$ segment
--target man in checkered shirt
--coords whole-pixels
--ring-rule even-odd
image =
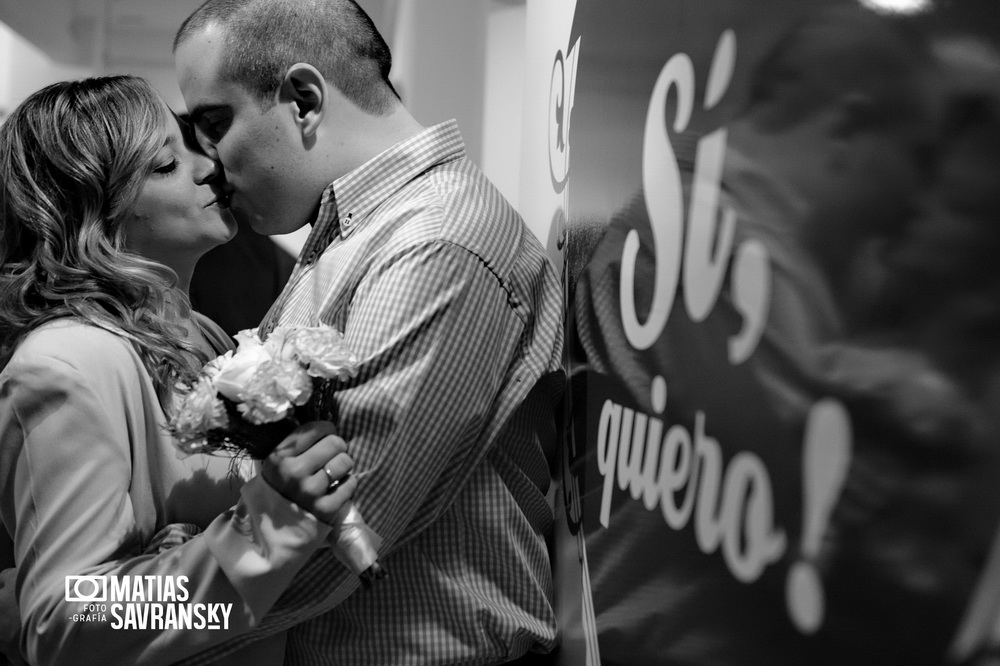
[[[224,166],[234,212],[263,234],[285,234],[310,223],[313,228],[286,288],[261,327],[322,321],[341,329],[361,361],[358,378],[337,396],[337,424],[359,471],[367,471],[354,498],[369,524],[383,539],[380,559],[390,576],[367,589],[327,551],[309,563],[261,625],[257,636],[288,630],[286,664],[493,664],[552,651],[558,636],[552,601],[552,577],[546,538],[554,520],[547,496],[550,458],[555,449],[554,404],[561,389],[562,287],[542,248],[522,220],[468,158],[454,120],[424,129],[404,108],[388,79],[391,55],[369,18],[354,2],[338,0],[209,0],[182,25],[174,43],[179,82],[203,147]],[[198,658],[204,664],[226,652],[224,648]],[[231,641],[229,649],[247,643],[252,637]]]

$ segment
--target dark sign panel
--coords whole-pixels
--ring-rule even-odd
[[[879,664],[966,663],[1000,616],[1000,576],[989,569],[1000,518],[1000,82],[1000,14],[994,2],[882,2],[691,0],[617,3],[577,0],[569,42],[554,57],[549,121],[568,145],[550,153],[551,186],[566,198],[563,261],[568,291],[567,358],[570,383],[556,545],[558,603],[566,631],[559,658],[563,664]]]

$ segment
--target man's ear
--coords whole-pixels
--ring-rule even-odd
[[[281,85],[280,99],[291,103],[295,113],[295,122],[299,125],[304,136],[313,137],[319,127],[330,101],[327,83],[321,73],[311,65],[303,63],[296,63],[287,70]]]

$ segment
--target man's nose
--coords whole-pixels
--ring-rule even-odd
[[[199,147],[203,152],[214,160],[218,162],[218,155],[215,144],[207,137],[203,130],[196,127],[195,136]]]

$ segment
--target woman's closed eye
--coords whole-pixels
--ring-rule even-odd
[[[168,159],[160,162],[152,169],[155,174],[165,175],[174,172],[178,165],[178,160],[176,156],[173,156]]]

